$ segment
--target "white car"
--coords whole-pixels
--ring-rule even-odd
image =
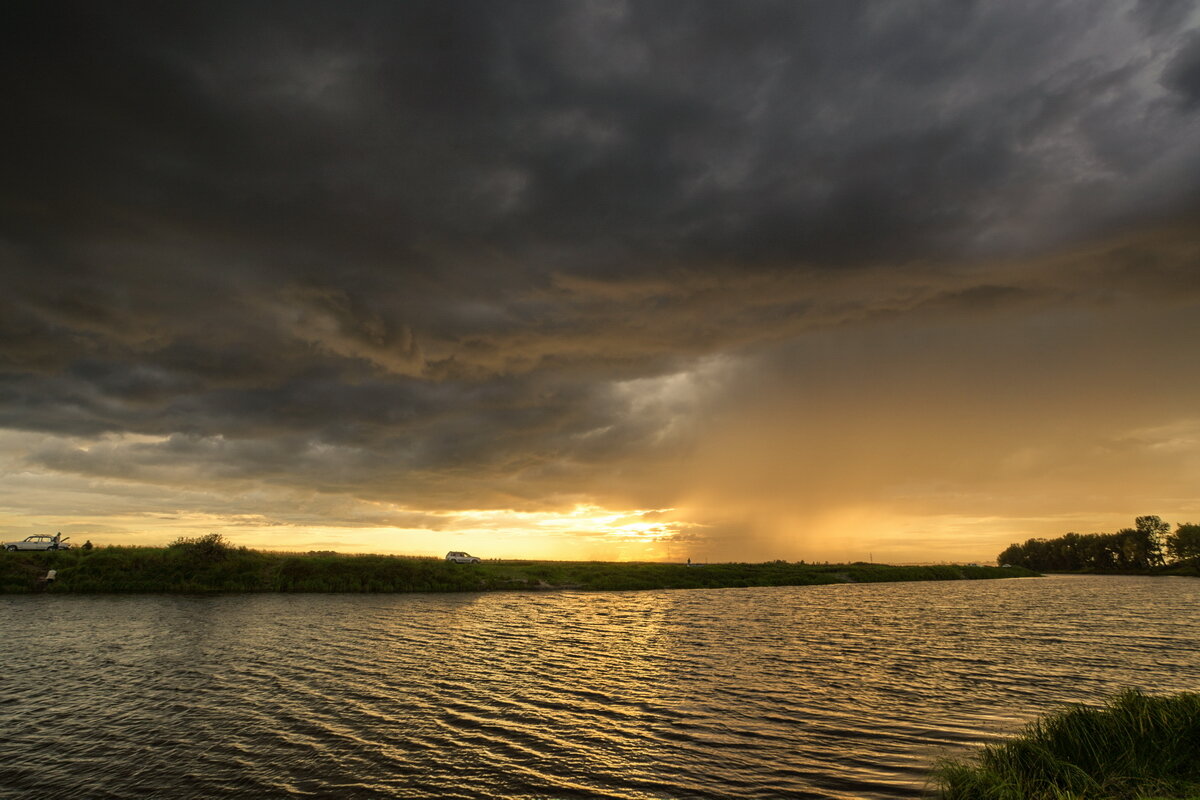
[[[445,560],[449,562],[464,564],[474,564],[482,562],[480,558],[472,556],[466,552],[458,551],[452,551],[447,553]]]
[[[4,543],[3,548],[9,551],[18,551],[22,550],[39,551],[68,549],[72,546],[64,539],[48,534],[34,534],[20,541]]]

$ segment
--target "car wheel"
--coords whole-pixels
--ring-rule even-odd
[[[13,552],[17,551],[18,548],[14,545],[10,545],[5,548],[8,551]]]

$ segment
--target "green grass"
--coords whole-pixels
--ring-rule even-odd
[[[1104,708],[1073,706],[1034,722],[1015,738],[1003,744],[985,747],[973,760],[945,762],[934,773],[945,800],[1200,800],[1200,693],[1185,693],[1167,697],[1149,696],[1130,689],[1112,698]]]
[[[839,565],[808,565],[783,562],[718,564],[694,566],[654,563],[491,561],[476,565],[457,565],[433,558],[327,553],[292,554],[239,548],[206,538],[178,542],[169,547],[108,547],[50,552],[0,552],[0,593],[26,593],[42,590],[37,580],[50,569],[57,570],[57,582],[43,590],[55,593],[343,592],[439,592],[566,588],[601,590],[806,585],[835,583],[1017,577],[1037,575],[1029,570],[955,566],[909,567],[861,564]]]

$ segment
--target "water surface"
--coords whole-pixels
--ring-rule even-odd
[[[930,763],[1012,731],[1042,711],[1132,686],[1158,692],[1200,689],[1200,580],[1120,577],[1052,577],[1039,579],[676,591],[512,593],[446,595],[2,596],[0,723],[0,796],[8,798],[314,798],[896,798],[921,796]]]

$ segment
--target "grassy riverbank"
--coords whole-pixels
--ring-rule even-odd
[[[943,764],[935,773],[945,800],[1200,800],[1200,694],[1186,693],[1168,697],[1151,697],[1132,690],[1114,697],[1104,709],[1075,706],[1032,723],[1020,735],[1004,744],[986,747],[971,761]]]
[[[139,547],[110,547],[41,553],[0,551],[0,593],[25,593],[44,590],[56,593],[323,592],[431,592],[525,590],[566,588],[605,590],[805,585],[834,583],[976,579],[1036,576],[1034,572],[1018,568],[939,566],[909,567],[863,564],[837,565],[809,565],[783,562],[718,564],[688,567],[682,564],[581,562],[491,561],[475,565],[458,565],[431,558],[325,553],[293,554],[194,543],[163,548]],[[58,579],[47,588],[37,580],[53,568]]]

